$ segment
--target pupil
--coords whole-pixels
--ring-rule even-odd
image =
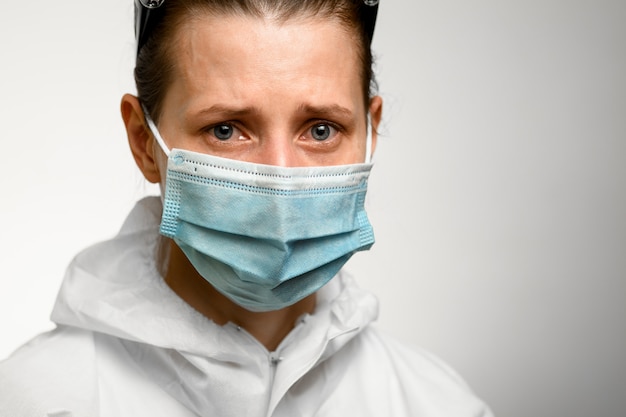
[[[233,133],[233,129],[232,126],[228,125],[219,125],[214,128],[214,134],[217,138],[221,140],[225,140],[230,139]]]
[[[319,124],[321,125],[317,125],[312,128],[312,135],[314,139],[319,141],[328,139],[330,135],[330,127],[324,124]]]

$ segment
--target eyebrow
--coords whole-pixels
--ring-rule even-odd
[[[240,108],[228,106],[220,104],[216,104],[207,108],[203,108],[203,109],[194,114],[199,116],[206,115],[219,115],[220,117],[231,118],[237,118],[252,114],[258,114],[259,112],[257,108],[251,107],[244,107]]]
[[[303,114],[311,114],[320,117],[327,117],[332,115],[347,118],[354,118],[353,112],[349,109],[338,104],[324,105],[319,106],[310,104],[300,104],[296,111]],[[205,108],[194,114],[199,115],[203,115],[207,114],[212,115],[217,115],[229,118],[236,118],[261,113],[256,107],[246,107],[238,108],[220,104],[216,104],[206,108]]]
[[[298,108],[298,112],[306,114],[311,114],[315,115],[319,117],[327,117],[332,115],[337,116],[344,118],[348,118],[353,119],[355,114],[349,109],[345,107],[341,106],[337,104],[317,106],[308,104],[301,104]]]

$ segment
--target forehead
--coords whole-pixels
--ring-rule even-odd
[[[249,105],[262,104],[275,97],[295,103],[299,100],[318,101],[338,101],[345,106],[360,107],[358,103],[363,102],[360,65],[357,42],[353,34],[337,20],[316,18],[295,18],[282,22],[252,16],[201,14],[179,25],[172,53],[174,65],[174,76],[166,98],[175,98],[179,106],[194,106],[212,99],[242,101]]]

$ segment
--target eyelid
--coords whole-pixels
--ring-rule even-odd
[[[238,128],[234,122],[230,121],[223,121],[221,122],[211,123],[201,128],[202,131],[207,132],[211,131],[215,128],[219,126],[226,125],[236,128]]]

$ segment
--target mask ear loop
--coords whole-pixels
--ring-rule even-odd
[[[160,147],[168,158],[170,154],[170,150],[166,144],[154,122],[151,118],[145,107],[142,106],[145,118],[149,129],[155,138]]]
[[[169,159],[170,151],[152,119],[149,114],[145,107],[142,105],[143,110],[145,119],[149,129],[155,138],[159,146],[166,156]],[[160,250],[161,265],[160,266],[162,270],[161,273],[167,270],[167,266],[169,262],[169,245],[164,245]],[[164,204],[165,200],[165,183],[161,182],[160,185],[160,195],[161,203]]]
[[[373,142],[372,133],[371,118],[369,113],[368,111],[367,118],[367,125],[366,148],[366,152],[365,159],[364,163],[369,164],[372,162],[372,140]]]

